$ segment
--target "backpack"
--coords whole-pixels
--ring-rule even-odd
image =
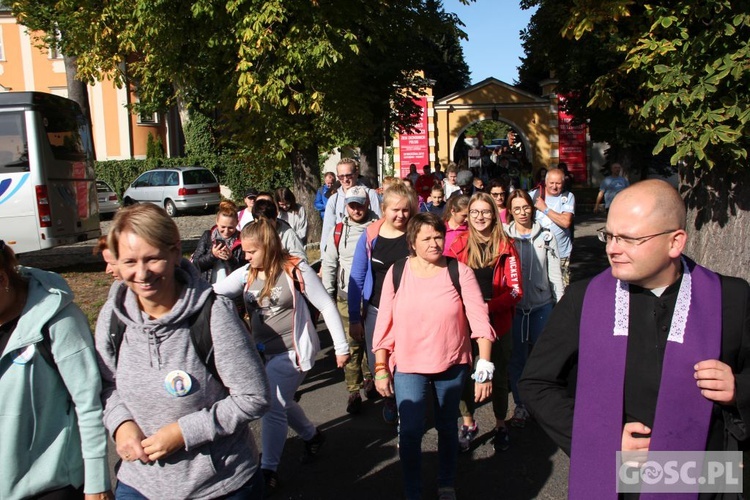
[[[459,271],[457,259],[450,257],[446,257],[447,262],[447,266],[452,283],[460,298],[461,296],[461,287],[459,279]],[[393,270],[392,277],[393,277],[394,295],[398,290],[406,262],[408,258],[404,259],[397,260],[392,266]]]
[[[191,341],[196,353],[207,369],[216,380],[223,385],[222,381],[215,366],[213,343],[210,327],[210,322],[211,310],[216,298],[216,294],[212,291],[204,303],[201,309],[188,318],[188,325],[190,332]],[[116,314],[113,314],[109,331],[110,343],[114,351],[116,365],[119,358],[120,348],[123,340],[126,327],[124,323],[118,318]]]

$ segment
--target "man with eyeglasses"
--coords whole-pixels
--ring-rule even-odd
[[[359,165],[357,160],[349,158],[342,158],[338,163],[336,167],[337,177],[341,185],[337,192],[328,198],[325,211],[321,236],[321,252],[324,251],[330,236],[336,224],[342,222],[347,213],[345,199],[347,191],[354,186],[362,186],[366,189],[369,201],[370,210],[376,213],[378,217],[382,216],[380,205],[380,201],[376,190],[367,188],[358,179],[358,169]]]
[[[605,227],[599,230],[599,238],[605,242],[610,268],[590,280],[572,284],[553,311],[543,335],[533,349],[519,385],[522,400],[553,440],[570,456],[569,498],[617,498],[618,463],[615,452],[639,452],[642,458],[624,457],[623,462],[643,463],[647,451],[726,451],[742,449],[750,431],[750,317],[750,286],[742,279],[718,275],[682,255],[687,241],[685,204],[675,189],[663,180],[646,180],[622,190],[612,202]]]
[[[552,169],[546,174],[544,186],[529,193],[533,200],[536,210],[536,219],[543,228],[550,229],[557,239],[564,287],[568,286],[570,281],[569,264],[573,246],[573,241],[571,229],[575,212],[575,198],[572,192],[562,190],[565,180],[563,171],[559,169]]]

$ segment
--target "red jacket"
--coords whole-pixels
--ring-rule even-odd
[[[493,280],[493,298],[487,302],[491,323],[496,332],[498,338],[508,333],[512,325],[516,304],[521,300],[523,293],[520,260],[512,240],[508,245],[498,250],[500,254],[494,269]],[[445,254],[450,257],[454,257],[464,264],[468,262],[468,245],[469,231],[458,235]]]

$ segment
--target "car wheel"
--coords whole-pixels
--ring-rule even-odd
[[[168,199],[165,202],[164,207],[167,213],[170,217],[175,217],[178,215],[178,211],[176,206],[172,200]]]
[[[125,206],[129,206],[134,205],[138,203],[137,201],[132,199],[128,197],[123,200],[123,205]]]

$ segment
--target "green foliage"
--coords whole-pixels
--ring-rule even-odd
[[[508,131],[512,129],[508,124],[500,121],[486,120],[482,120],[471,125],[465,130],[465,135],[469,137],[475,137],[482,131],[485,144],[489,144],[492,139],[499,138],[506,138]]]
[[[190,119],[184,128],[185,142],[185,151],[187,156],[202,155],[210,155],[215,153],[217,149],[214,131],[214,121],[209,117],[198,111],[196,111],[190,114]]]
[[[154,138],[153,134],[149,132],[147,140],[147,158],[150,159],[164,158],[165,156],[163,144],[161,137]]]
[[[672,154],[671,163],[685,162],[689,166],[713,168],[718,166],[731,172],[745,167],[750,140],[747,135],[750,117],[750,47],[747,41],[750,36],[750,6],[745,2],[684,0],[653,2],[638,9],[626,2],[618,0],[601,1],[596,10],[581,4],[575,9],[567,33],[579,39],[608,29],[620,19],[638,15],[639,22],[629,34],[628,40],[617,48],[624,60],[613,72],[599,76],[592,88],[590,105],[607,108],[615,102],[614,90],[626,79],[634,78],[639,82],[640,98],[631,102],[627,108],[631,124],[656,133],[658,137],[653,153],[669,150]]]
[[[277,187],[292,187],[290,168],[286,165],[279,165],[270,168],[266,165],[261,165],[253,161],[254,155],[247,152],[233,154],[215,155],[199,155],[181,158],[169,158],[138,160],[117,160],[103,161],[95,163],[97,178],[104,180],[121,196],[127,188],[139,175],[148,170],[163,167],[190,166],[195,165],[207,168],[215,174],[220,183],[230,189],[235,202],[241,202],[245,190],[252,187],[260,191],[270,191]]]

